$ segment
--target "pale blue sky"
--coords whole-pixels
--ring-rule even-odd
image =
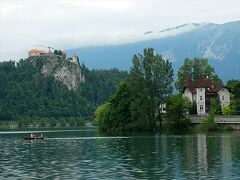
[[[65,49],[93,45],[111,44],[122,43],[131,41],[135,41],[146,31],[157,31],[187,23],[198,23],[205,22],[222,23],[240,20],[240,1],[238,0],[141,0],[0,0],[0,60],[18,59],[27,55],[27,51],[32,48],[37,44],[49,45],[58,49],[61,48]]]

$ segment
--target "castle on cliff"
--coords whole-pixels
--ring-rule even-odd
[[[57,55],[49,50],[48,52],[44,50],[36,49],[31,49],[28,53],[28,57],[41,56],[61,56],[63,58],[68,60],[73,63],[77,64],[81,63],[79,62],[79,58],[75,53],[71,56],[73,57],[67,57],[65,52],[63,51],[61,51],[61,55]]]

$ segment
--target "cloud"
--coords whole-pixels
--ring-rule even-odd
[[[223,23],[240,19],[240,1],[236,0],[170,0],[166,1],[160,0],[10,0],[6,1],[0,0],[0,60],[17,59],[26,56],[29,49],[33,48],[35,44],[40,44],[49,45],[59,49],[66,49],[76,47],[81,47],[93,45],[98,45],[129,42],[137,39],[139,35],[147,31],[157,31],[182,24],[194,22],[206,22]]]

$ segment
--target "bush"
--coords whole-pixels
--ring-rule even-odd
[[[65,127],[66,125],[66,123],[64,119],[61,119],[60,124],[61,127]]]
[[[211,106],[211,110],[215,111],[214,112],[214,114],[221,115],[222,114],[222,110],[221,103],[219,99],[212,99],[210,102]]]
[[[217,130],[217,126],[215,122],[214,121],[215,115],[214,110],[211,110],[207,116],[208,117],[204,118],[202,126],[203,130],[209,131],[216,130]]]
[[[42,127],[46,127],[46,121],[43,117],[40,122],[40,126]]]
[[[76,119],[76,126],[84,126],[85,124],[85,120],[83,119]]]
[[[57,125],[57,121],[53,118],[51,118],[50,121],[50,126],[52,127],[56,127]]]
[[[225,106],[224,105],[222,109],[223,115],[227,116],[234,115],[235,114],[235,110],[229,105]]]
[[[98,107],[96,111],[95,112],[95,121],[97,122],[98,126],[101,130],[106,130],[111,126],[108,126],[109,123],[108,122],[109,120],[108,115],[110,107],[110,104],[108,103],[106,103]]]
[[[168,131],[179,133],[183,133],[188,131],[191,124],[189,118],[188,119],[189,110],[190,110],[192,106],[191,103],[188,98],[182,96],[182,94],[180,94],[170,98],[170,99],[167,103],[166,111],[167,111],[166,115],[167,123],[167,127]]]

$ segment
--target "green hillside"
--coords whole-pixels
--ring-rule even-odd
[[[32,59],[20,60],[18,64],[13,61],[3,62],[0,63],[0,121],[14,120],[47,118],[54,119],[72,117],[91,120],[96,109],[96,107],[106,101],[109,96],[114,92],[118,83],[126,77],[127,72],[114,69],[108,70],[89,70],[83,65],[80,67],[82,72],[85,76],[85,82],[81,82],[77,90],[75,91],[69,90],[67,86],[59,80],[58,80],[51,74],[47,76],[41,72],[43,65],[49,61],[41,57],[37,58]],[[64,59],[58,58],[57,64],[68,66],[71,67],[71,64],[67,63],[63,63]]]

